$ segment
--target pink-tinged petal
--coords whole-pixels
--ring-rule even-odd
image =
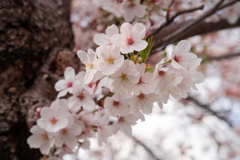
[[[97,34],[93,37],[95,38],[93,39],[96,44],[101,46],[104,45],[108,45],[108,39],[107,35],[106,35],[102,33],[101,34]]]
[[[56,83],[54,87],[56,91],[60,91],[66,88],[67,87],[66,84],[67,84],[66,80],[62,80],[64,79],[60,80]]]
[[[177,45],[175,49],[176,49],[176,55],[181,55],[185,53],[188,53],[190,51],[191,47],[191,43],[190,42],[186,40],[181,40],[183,41],[180,41]]]
[[[126,9],[123,15],[124,19],[126,22],[130,22],[134,19],[135,15],[133,10],[129,9]],[[122,34],[122,31],[121,32]]]
[[[113,124],[112,129],[113,134],[115,134],[119,131],[120,127],[119,122],[117,121]]]
[[[111,35],[110,42],[116,46],[122,46],[126,44],[125,41],[126,41],[123,35],[119,34],[116,34],[112,36]]]
[[[72,136],[70,137],[69,135],[65,137],[65,143],[69,148],[74,149],[74,147],[78,145],[78,141],[77,137]]]
[[[66,95],[68,93],[69,89],[65,89],[60,92],[59,93],[57,97],[58,98],[62,97]]]
[[[42,119],[43,118],[41,118],[37,120],[37,125],[42,128],[48,130],[51,126],[50,122]]]
[[[47,120],[51,118],[53,114],[53,109],[52,109],[48,107],[44,107],[41,109],[41,113],[40,114],[43,119]]]
[[[125,116],[129,114],[130,110],[128,106],[127,105],[125,106],[120,108],[119,113],[121,116]]]
[[[105,75],[110,75],[116,72],[118,68],[115,67],[114,64],[111,64],[107,65],[107,67],[103,70],[102,70]]]
[[[38,135],[41,134],[45,133],[45,130],[36,125],[34,125],[30,130],[30,132],[37,135],[38,133]]]
[[[122,46],[120,49],[121,53],[125,54],[133,52],[135,48],[134,49],[133,45],[124,45],[126,46]]]
[[[82,93],[83,89],[82,85],[78,84],[74,86],[73,90],[73,94],[74,96],[78,96]]]
[[[42,154],[48,155],[50,150],[50,145],[48,141],[43,141],[43,142],[40,147],[40,150]]]
[[[84,84],[89,84],[92,80],[94,76],[94,75],[96,72],[96,70],[92,70],[88,71],[85,75],[84,80]]]
[[[80,49],[77,53],[78,56],[82,63],[86,64],[89,60],[87,53],[81,50]]]
[[[110,37],[114,35],[119,33],[118,28],[114,23],[113,25],[110,25],[112,26],[107,27],[106,31],[106,35],[109,37]]]
[[[124,56],[120,55],[119,57],[114,60],[114,65],[116,68],[120,68],[123,64],[124,60]]]
[[[120,47],[116,46],[110,46],[109,49],[111,51],[111,55],[115,58],[118,58],[120,55]]]
[[[66,81],[71,80],[73,80],[75,76],[75,70],[71,67],[67,67],[64,73],[64,76]]]
[[[173,67],[174,68],[181,70],[185,70],[182,66],[173,59],[172,60],[171,64]]]
[[[29,143],[30,148],[39,148],[43,141],[42,136],[43,135],[31,135],[27,140],[28,145]]]
[[[96,54],[95,53],[92,49],[88,49],[88,57],[89,57],[91,62],[96,58]]]
[[[60,130],[61,129],[65,128],[68,124],[68,119],[66,118],[62,118],[64,119],[60,119],[48,129],[46,130],[49,132],[56,132]]]
[[[123,23],[121,26],[120,30],[122,35],[125,37],[123,38],[130,38],[130,36],[131,36],[133,32],[133,28],[131,24],[129,23]]]
[[[121,123],[121,128],[120,128],[122,132],[123,132],[127,135],[131,135],[132,133],[132,129],[130,125],[125,123]]]
[[[88,97],[87,98],[86,96],[82,102],[82,108],[83,106],[84,110],[89,111],[93,111],[95,108],[95,103],[93,99]]]
[[[56,135],[55,142],[56,147],[62,147],[64,142],[63,141],[62,137],[57,137]],[[60,133],[59,135],[61,136]],[[59,133],[59,132],[58,131],[58,133]]]
[[[109,117],[107,116],[105,116],[101,118],[99,122],[100,127],[101,126],[105,126],[108,125],[109,121]]]
[[[133,35],[134,40],[141,40],[145,37],[146,31],[146,29],[144,25],[140,23],[136,23],[133,27],[133,32],[132,37]]]
[[[134,49],[134,50],[139,51],[141,51],[147,47],[148,43],[147,42],[143,40],[139,40],[139,41],[134,42],[132,45]]]
[[[138,4],[134,10],[135,17],[136,16],[138,17],[141,18],[145,15],[146,11],[146,5],[142,5],[140,4],[139,6]]]
[[[70,133],[75,136],[76,136],[80,135],[82,131],[82,127],[80,125],[74,124],[70,126],[72,127],[69,128],[69,133]]]

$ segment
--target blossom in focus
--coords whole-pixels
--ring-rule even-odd
[[[104,45],[104,46],[107,45],[112,45],[112,43],[110,41],[111,36],[116,35],[114,34],[119,34],[118,27],[114,24],[112,25],[107,27],[106,32],[106,34],[103,33],[97,34],[93,37],[95,38],[93,39],[96,44],[101,46]]]
[[[50,148],[53,147],[54,143],[53,135],[52,134],[47,132],[43,129],[41,128],[37,125],[36,125],[32,127],[30,131],[33,135],[31,135],[27,140],[28,145],[29,143],[30,148],[40,148],[40,150],[42,154],[47,154],[45,155],[49,154]]]
[[[95,69],[97,69],[103,73],[103,74],[108,75],[115,73],[119,68],[123,65],[124,59],[123,55],[120,55],[120,51],[119,47],[115,46],[101,46],[97,48],[96,51],[98,58],[93,62],[94,64]]]
[[[76,78],[75,77],[75,72],[73,68],[71,67],[67,67],[64,73],[64,78],[66,79],[62,79],[57,82],[54,87],[56,91],[60,91],[57,97],[59,98],[65,96],[68,92],[71,93],[72,93],[73,87],[77,82]]]
[[[113,116],[117,116],[119,113],[121,116],[125,116],[129,114],[129,110],[128,103],[129,103],[131,99],[127,98],[124,98],[119,95],[120,94],[115,94],[111,97],[107,97],[105,100],[104,106],[107,110],[108,109],[109,114]]]
[[[69,116],[68,119],[68,126],[62,129],[55,134],[55,145],[58,147],[62,147],[63,145],[64,144],[68,146],[69,148],[74,149],[74,147],[78,145],[78,140],[77,136],[82,132],[82,128],[78,124],[74,123],[74,118],[71,116]]]
[[[146,31],[146,29],[144,25],[140,23],[136,23],[133,27],[130,23],[124,23],[123,25],[122,23],[120,30],[121,34],[117,34],[113,35],[110,39],[111,43],[115,45],[120,47],[120,51],[125,54],[133,52],[134,50],[139,51],[140,51],[146,48],[148,44],[145,40],[141,40],[145,37]]]
[[[112,130],[113,134],[115,134],[120,130],[126,134],[126,135],[130,135],[132,134],[132,130],[131,125],[132,125],[136,124],[135,119],[133,115],[130,115],[126,116],[120,116],[114,124],[113,123]]]
[[[183,70],[195,64],[196,64],[197,58],[196,54],[190,53],[191,45],[189,42],[190,41],[183,40],[181,41],[180,41],[174,49],[173,49],[171,57],[172,59],[171,64],[174,68],[179,69],[183,69]]]
[[[37,120],[37,125],[49,132],[56,132],[63,128],[65,128],[68,124],[68,120],[66,116],[69,114],[63,107],[57,107],[53,108],[43,107],[41,110],[41,118]]]
[[[110,90],[115,93],[119,93],[121,97],[122,96],[127,97],[131,97],[132,93],[132,89],[134,84],[138,83],[140,77],[139,74],[140,74],[136,68],[134,67],[134,63],[133,61],[125,60],[124,63],[115,73],[110,76],[109,85]]]
[[[89,84],[92,80],[94,76],[94,75],[97,71],[98,70],[94,69],[92,61],[93,62],[96,58],[96,56],[93,50],[92,49],[88,49],[88,53],[85,52],[81,50],[77,52],[77,54],[82,63],[84,63],[86,68],[86,73],[84,77],[84,84]]]
[[[93,99],[92,100],[93,96],[83,89],[82,85],[78,84],[78,86],[77,84],[73,90],[73,96],[69,98],[69,101],[68,106],[71,111],[75,112],[79,111],[79,110],[81,107],[82,106],[84,110],[89,111],[93,111],[95,108],[95,103]]]

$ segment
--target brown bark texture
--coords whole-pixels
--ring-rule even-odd
[[[1,0],[0,3],[0,160],[38,160],[41,155],[38,149],[30,149],[26,141],[30,134],[29,129],[36,119],[34,115],[36,107],[42,107],[50,102],[55,98],[56,94],[53,87],[55,82],[58,77],[68,65],[73,65],[76,60],[76,56],[72,52],[67,50],[73,48],[73,35],[69,18],[69,12],[70,0]],[[77,66],[72,67],[77,68]]]

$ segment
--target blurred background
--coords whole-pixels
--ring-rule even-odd
[[[191,51],[204,60],[198,70],[204,73],[205,81],[197,86],[198,91],[191,91],[188,98],[179,100],[171,98],[161,110],[156,104],[151,114],[145,116],[145,121],[140,121],[133,128],[133,135],[129,136],[119,133],[109,138],[109,143],[99,147],[96,138],[91,138],[89,149],[81,149],[74,155],[65,155],[63,159],[98,160],[158,160],[240,160],[240,44],[240,6],[237,0],[225,0],[218,6],[220,0],[143,0],[139,3],[147,6],[145,15],[141,18],[136,17],[131,23],[141,22],[145,24],[148,31],[153,34],[155,42],[148,64],[154,65],[166,57],[170,57],[173,47],[179,40],[188,39],[192,45]],[[56,98],[56,93],[53,87],[55,82],[62,77],[66,66],[72,66],[77,72],[83,70],[76,55],[77,50],[96,49],[93,39],[95,34],[104,32],[107,26],[114,24],[120,26],[125,21],[121,7],[121,0],[23,0],[1,0],[0,5],[0,156],[2,160],[37,159],[41,156],[38,150],[30,149],[26,141],[30,134],[29,129],[35,122],[37,118],[34,113],[37,107],[42,107],[50,103]]]

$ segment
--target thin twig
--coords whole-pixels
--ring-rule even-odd
[[[236,53],[238,54],[231,54],[214,57],[211,57],[211,55],[208,59],[211,61],[212,60],[217,61],[221,60],[225,60],[233,58],[240,56],[240,53]]]
[[[231,125],[225,117],[217,115],[219,114],[219,113],[212,110],[209,105],[203,104],[202,104],[197,100],[194,98],[190,96],[187,96],[189,97],[184,100],[188,100],[193,102],[199,107],[207,111],[218,118],[224,121],[230,126],[231,126]]]
[[[171,34],[167,36],[162,40],[165,42],[172,41],[176,41],[177,39],[185,34],[186,34],[192,30],[198,25],[206,18],[212,15],[217,11],[224,8],[225,7],[226,7],[233,4],[239,0],[234,0],[225,4],[221,6],[221,4],[222,4],[224,0],[222,0],[220,1],[210,10],[196,20],[191,22],[192,23],[189,23],[181,28],[177,30]]]
[[[144,148],[155,160],[161,160],[155,156],[151,149],[144,144],[142,142],[132,135],[131,138],[132,136],[133,140]]]
[[[170,10],[172,6],[175,1],[176,0],[172,0],[170,4],[169,5],[169,6],[167,10],[166,20],[168,23],[170,15]]]
[[[175,19],[177,17],[183,14],[192,12],[203,9],[204,7],[204,5],[200,5],[202,6],[198,6],[198,7],[186,10],[180,11],[173,16],[174,17],[168,18],[167,18],[168,20],[157,29],[150,35],[147,37],[147,39],[152,36],[154,35],[164,28],[172,23]]]

